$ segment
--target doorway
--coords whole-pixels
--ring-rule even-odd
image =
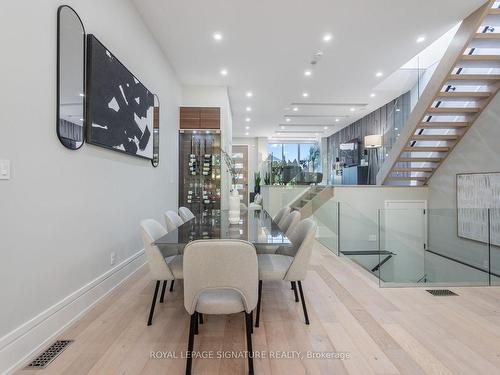
[[[248,208],[248,145],[233,145],[232,150],[232,156],[235,164],[235,168],[237,173],[237,177],[235,178],[234,187],[239,191],[240,195],[240,199]]]
[[[392,255],[393,261],[380,268],[380,278],[386,282],[391,283],[418,283],[425,278],[425,251],[427,247],[427,202],[424,200],[390,200],[385,201],[384,208],[381,213],[381,249],[389,251]]]

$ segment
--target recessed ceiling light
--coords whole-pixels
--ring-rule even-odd
[[[221,69],[220,74],[224,76],[227,76],[228,72],[226,69]]]
[[[383,73],[381,72],[377,72],[376,75],[376,77],[382,77],[383,75]]]
[[[372,98],[376,96],[376,94],[375,93],[371,93],[370,96]]]
[[[354,106],[353,108],[352,106],[350,109],[351,112],[354,112],[355,110]]]
[[[398,108],[397,107],[396,112],[400,112],[400,109]]]
[[[293,109],[291,109],[295,112],[298,111],[298,107],[293,107]]]
[[[247,122],[250,122],[251,120],[251,119],[247,117],[248,118],[245,118],[246,123]]]
[[[222,39],[223,37],[221,33],[219,32],[215,32],[213,35],[213,39],[217,41],[223,40]]]
[[[315,133],[315,136],[318,136],[319,134],[320,133]]]
[[[79,118],[81,119],[79,120],[83,122],[85,120],[83,118]]]
[[[250,129],[250,126],[246,126],[245,129],[248,130]]]
[[[302,97],[306,97],[304,98],[309,97],[309,93],[307,92],[303,92],[302,95]]]
[[[253,92],[251,91],[247,91],[246,93],[246,97],[250,98],[253,97]]]
[[[290,122],[292,120],[290,118],[286,118],[285,120],[286,122]]]
[[[246,111],[249,112],[253,111],[252,110],[252,108],[248,106],[247,108],[246,106]]]
[[[325,125],[323,129],[326,130],[329,128],[326,126]]]
[[[323,41],[327,42],[331,41],[332,37],[333,37],[331,33],[327,33],[323,35]]]
[[[421,43],[425,41],[426,40],[425,36],[419,36],[416,40],[417,43]]]
[[[80,98],[81,97],[84,97],[84,94],[83,93],[79,93]]]
[[[312,75],[312,71],[310,70],[306,70],[304,73],[305,76],[311,76]]]
[[[245,135],[248,136],[249,134],[249,132],[246,132]]]
[[[279,127],[283,130],[285,129],[285,126],[283,126]]]
[[[339,122],[340,121],[337,117],[335,120],[335,122]]]

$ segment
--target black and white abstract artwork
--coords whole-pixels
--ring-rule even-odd
[[[457,175],[457,194],[458,226],[458,236],[464,238],[486,243],[490,240],[492,245],[500,246],[500,173],[479,173],[475,174],[461,174]]]
[[[88,35],[87,46],[88,50],[87,75],[87,139],[89,143],[153,160],[153,133],[154,95],[101,43],[92,35]]]

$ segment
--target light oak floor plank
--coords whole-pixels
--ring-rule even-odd
[[[301,304],[295,302],[288,282],[264,283],[261,319],[261,326],[254,329],[253,340],[254,350],[262,354],[254,360],[255,374],[299,375],[362,374],[500,374],[500,287],[451,288],[459,297],[433,297],[422,288],[380,288],[375,277],[347,258],[334,255],[316,242],[307,279],[303,283],[311,324],[306,327]],[[19,374],[41,375],[66,374],[184,374],[189,318],[183,306],[183,284],[178,281],[172,294],[167,290],[164,304],[157,304],[152,326],[147,327],[146,322],[154,287],[145,266],[63,333],[59,338],[76,340],[45,370],[21,370]],[[193,374],[247,374],[247,361],[243,358],[219,358],[221,354],[231,355],[246,350],[244,314],[234,314],[227,316],[205,316],[205,323],[199,326],[199,334],[195,338],[195,351],[209,353],[215,358],[194,358]],[[308,352],[318,355],[336,353],[344,359],[308,359]],[[153,358],[151,352],[167,354],[178,358]],[[274,358],[280,355],[292,358]]]

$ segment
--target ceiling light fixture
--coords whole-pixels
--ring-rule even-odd
[[[280,127],[282,131],[283,130],[285,129],[285,126],[282,126]]]
[[[324,34],[322,39],[323,39],[324,42],[328,42],[332,40],[333,37],[331,33],[327,33],[325,34]]]
[[[302,97],[306,98],[309,97],[309,93],[307,92],[303,92],[302,95]]]
[[[340,121],[337,117],[335,120],[335,122],[339,122]]]
[[[251,120],[251,119],[247,117],[248,118],[245,118],[246,123],[247,122],[250,122]]]
[[[304,75],[308,77],[312,75],[312,71],[310,70],[306,70],[304,73]]]
[[[371,93],[370,96],[372,98],[373,98],[377,95],[375,93]]]
[[[249,112],[253,111],[252,110],[252,108],[248,106],[247,108],[246,106],[246,111]]]
[[[250,98],[254,96],[253,95],[252,91],[247,91],[246,93],[246,97]]]
[[[293,110],[295,112],[299,111],[298,110],[298,107],[293,107],[292,111]]]
[[[227,76],[228,75],[228,71],[225,69],[221,69],[220,74],[224,76]]]
[[[355,110],[354,106],[353,108],[352,106],[350,109],[351,112],[354,112]]]
[[[419,36],[416,40],[417,43],[421,43],[425,41],[426,40],[425,36]]]
[[[325,125],[323,129],[326,130],[329,128],[326,126]]]
[[[249,132],[246,132],[245,135],[248,136],[249,134]]]
[[[245,129],[248,130],[250,129],[250,126],[246,126]]]
[[[377,72],[376,75],[376,77],[382,77],[383,75],[383,73],[381,72]]]
[[[285,120],[286,122],[290,122],[292,120],[290,118],[286,118]]]
[[[219,32],[215,32],[213,35],[213,39],[217,41],[221,41],[223,37],[221,33]]]

